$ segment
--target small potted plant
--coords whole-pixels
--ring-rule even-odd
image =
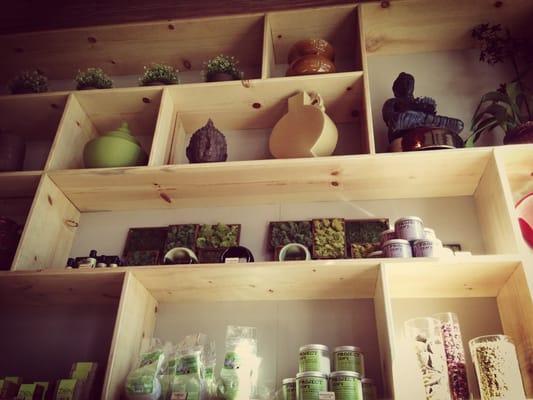
[[[48,89],[48,79],[41,71],[37,69],[31,70],[25,70],[20,72],[8,85],[10,90],[12,94],[18,94],[37,93],[46,92]]]
[[[243,78],[243,74],[237,67],[239,62],[232,56],[220,55],[211,59],[204,63],[204,68],[203,72],[204,78],[208,82],[239,80]]]
[[[179,84],[179,79],[178,75],[179,71],[173,67],[168,65],[156,63],[153,63],[148,66],[145,66],[143,75],[139,78],[140,86],[151,86],[166,85]]]
[[[513,37],[508,29],[504,29],[499,25],[480,24],[472,30],[472,37],[480,42],[481,46],[480,61],[493,65],[507,61],[512,65],[515,76],[513,80],[500,86],[498,90],[489,92],[483,95],[473,117],[471,134],[465,141],[465,146],[473,146],[481,135],[499,127],[505,132],[504,144],[533,143],[533,89],[526,84],[528,75],[531,71],[533,64],[533,41]]]
[[[113,81],[106,75],[102,69],[98,68],[89,68],[85,71],[79,71],[75,78],[77,84],[76,89],[79,90],[102,89],[113,88]]]

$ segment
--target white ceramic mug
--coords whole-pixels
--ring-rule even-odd
[[[338,131],[334,123],[325,112],[322,98],[315,93],[300,92],[288,99],[288,113],[283,116],[273,128],[269,141],[270,152],[276,158],[293,158],[308,157],[329,156],[334,152],[338,139]]]
[[[177,247],[168,251],[165,255],[164,260],[164,264],[168,265],[177,264],[194,264],[198,263],[198,259],[195,253],[191,249],[184,247]]]
[[[294,259],[299,260],[311,260],[311,255],[307,247],[301,244],[297,243],[289,243],[281,248],[279,252],[279,261],[292,260]]]

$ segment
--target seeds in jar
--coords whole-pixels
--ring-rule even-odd
[[[311,344],[300,347],[299,354],[299,372],[317,371],[326,374],[330,374],[330,365],[329,350],[327,346],[318,344]]]
[[[424,239],[425,235],[423,221],[418,217],[411,216],[398,219],[395,223],[395,230],[396,234],[399,239],[403,239],[409,241]]]
[[[349,371],[335,371],[330,376],[330,388],[335,394],[335,400],[363,400],[363,392],[362,388],[361,375],[355,372]]]
[[[287,378],[282,380],[282,388],[283,400],[296,400],[296,379],[294,378]]]
[[[351,346],[339,346],[334,349],[333,357],[334,363],[334,371],[350,371],[359,373],[362,376],[364,376],[364,357],[359,347]]]
[[[303,372],[297,374],[296,379],[296,396],[298,400],[319,400],[319,396],[320,392],[326,392],[328,387],[327,383],[327,379],[325,374],[318,372]]]
[[[393,239],[386,242],[383,247],[383,252],[385,257],[394,258],[408,258],[412,257],[412,253],[411,246],[408,241],[401,239]]]

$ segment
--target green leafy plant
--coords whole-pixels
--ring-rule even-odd
[[[199,225],[193,224],[184,224],[180,225],[171,225],[168,230],[167,237],[164,250],[165,254],[170,250],[177,247],[185,247],[190,249],[194,251],[196,246],[196,242],[197,226]]]
[[[335,219],[321,219],[313,220],[313,255],[318,258],[344,258],[346,255],[346,248],[345,227],[343,219],[333,218]]]
[[[299,243],[311,249],[313,241],[312,226],[310,221],[287,221],[285,222],[270,222],[270,243],[271,248],[275,249],[290,243]]]
[[[48,80],[46,76],[38,69],[32,70],[26,70],[22,71],[10,82],[8,86],[12,94],[31,93],[37,93],[46,92],[48,89]]]
[[[498,90],[489,92],[483,95],[473,117],[471,129],[472,133],[465,141],[465,146],[473,146],[483,133],[490,131],[499,126],[506,135],[521,124],[532,120],[533,100],[532,90],[526,85],[526,76],[530,73],[533,62],[533,47],[531,41],[513,37],[508,29],[504,29],[499,25],[480,24],[472,30],[472,37],[481,44],[480,61],[492,65],[505,62],[511,62],[515,75],[514,79],[506,84],[501,84]]]
[[[178,70],[171,66],[163,64],[154,63],[149,66],[145,66],[143,75],[139,79],[140,85],[144,86],[158,83],[167,85],[179,83]]]
[[[109,77],[101,68],[89,68],[84,71],[79,71],[75,78],[77,85],[77,90],[81,90],[89,88],[102,89],[113,88],[113,81]]]
[[[201,249],[209,248],[216,249],[225,248],[238,245],[239,243],[240,225],[236,224],[228,225],[219,223],[215,225],[201,225],[198,234],[196,241],[196,246]]]
[[[242,78],[243,74],[237,67],[239,62],[232,56],[227,56],[221,54],[211,59],[204,63],[203,75],[208,82],[214,75],[219,73],[223,73],[231,75],[233,79],[237,80]]]

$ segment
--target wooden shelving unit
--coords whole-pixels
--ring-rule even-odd
[[[51,380],[81,358],[98,360],[102,399],[119,399],[125,378],[140,351],[153,335],[174,340],[208,322],[197,315],[212,317],[215,338],[228,323],[258,324],[268,337],[264,357],[266,376],[275,384],[295,371],[297,346],[307,340],[335,346],[342,340],[366,344],[368,369],[377,382],[381,399],[418,398],[409,379],[404,379],[409,365],[403,350],[401,326],[407,317],[449,310],[458,312],[470,336],[503,332],[515,340],[527,396],[533,396],[533,254],[521,238],[513,203],[533,189],[533,145],[503,146],[429,152],[383,154],[383,132],[378,123],[383,94],[374,90],[382,76],[372,68],[383,57],[470,49],[469,29],[478,22],[499,22],[532,32],[525,18],[533,13],[533,4],[526,0],[505,0],[500,7],[487,0],[397,0],[384,9],[379,2],[248,15],[133,24],[0,36],[0,52],[9,55],[0,67],[1,78],[28,66],[42,68],[61,91],[34,95],[0,96],[0,129],[21,131],[35,151],[37,161],[20,172],[0,173],[0,212],[25,225],[11,271],[0,273],[0,310],[4,316],[0,338],[0,354],[43,360],[35,364],[0,356],[0,373]],[[329,260],[281,263],[268,261],[261,255],[253,265],[147,266],[88,271],[64,270],[65,260],[81,247],[83,237],[119,253],[114,241],[133,223],[149,225],[151,216],[165,225],[201,215],[208,224],[218,215],[244,216],[254,254],[264,253],[263,221],[340,213],[355,218],[390,208],[389,217],[410,207],[413,215],[424,214],[452,239],[454,228],[474,236],[475,255],[442,259],[406,259]],[[286,110],[286,98],[299,90],[319,91],[329,114],[339,128],[340,140],[335,155],[326,158],[277,160],[268,155],[268,134]],[[85,143],[126,120],[149,155],[148,166],[83,170],[82,153]],[[123,86],[132,86],[143,65],[153,61],[166,62],[184,69],[182,85],[163,87],[132,87],[76,92],[68,81],[78,69],[101,65]],[[332,42],[338,53],[338,73],[320,76],[284,77],[286,53],[294,41],[319,36]],[[191,134],[210,118],[227,137],[230,153],[227,163],[189,165],[183,153]],[[248,80],[201,84],[201,62],[220,53],[234,54],[240,61]],[[64,334],[54,330],[40,338],[41,346],[27,345],[29,332],[40,331],[47,318],[64,327]],[[319,327],[313,318],[329,322]],[[120,227],[97,224],[105,220]]]

